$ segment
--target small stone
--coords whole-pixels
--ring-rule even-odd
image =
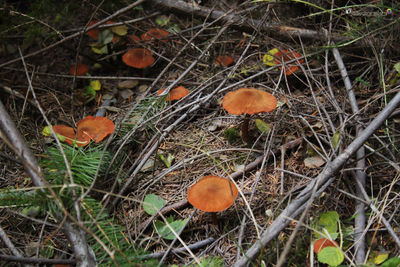
[[[133,95],[134,94],[132,90],[128,89],[124,89],[126,90],[119,91],[120,96],[125,99],[127,99]]]
[[[131,89],[135,87],[139,84],[139,81],[137,80],[126,80],[118,83],[118,87],[122,89]]]

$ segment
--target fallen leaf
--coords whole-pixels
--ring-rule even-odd
[[[325,161],[319,156],[314,156],[306,158],[305,157],[304,162],[305,166],[309,168],[315,168],[320,167],[325,164]]]
[[[118,83],[118,87],[122,89],[131,89],[135,87],[139,84],[139,81],[137,80],[124,80],[126,81],[122,81]]]

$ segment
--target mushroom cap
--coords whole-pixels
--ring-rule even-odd
[[[189,90],[182,86],[178,86],[170,90],[170,91],[166,98],[166,101],[171,101],[180,99],[187,95],[189,92]],[[162,94],[165,90],[165,88],[157,91],[157,93],[158,95]]]
[[[152,28],[154,29],[151,29],[141,35],[141,39],[144,41],[150,41],[153,39],[159,39],[157,40],[163,39],[160,41],[164,42],[168,42],[168,40],[163,38],[167,37],[170,33],[169,32],[162,29],[156,28]]]
[[[133,34],[131,35],[130,35],[127,37],[129,42],[132,43],[139,43],[141,41],[140,37],[136,36],[138,35]]]
[[[225,55],[221,55],[216,58],[215,63],[218,66],[222,66],[226,67],[230,66],[233,62],[233,58],[229,56]]]
[[[189,203],[198,209],[207,212],[219,212],[224,210],[230,207],[234,202],[237,196],[238,192],[237,188],[233,182],[227,179],[217,176],[206,176],[201,179],[189,189],[188,194],[188,199]]]
[[[339,247],[338,243],[336,241],[332,240],[332,241],[326,238],[320,238],[314,242],[314,251],[317,255],[323,248],[328,247]]]
[[[277,99],[271,94],[267,92],[260,90],[252,88],[241,88],[237,90],[227,93],[223,99],[222,104],[223,107],[228,113],[237,115],[244,114],[254,114],[262,112],[269,112],[275,109],[277,105]]]
[[[76,134],[73,128],[65,125],[54,125],[52,127],[55,133],[64,137],[65,137],[65,142],[71,145],[73,145],[74,140],[76,139],[76,143],[78,147],[84,146],[88,144],[90,140],[90,137],[85,134],[81,131],[78,131],[78,135],[76,137]]]
[[[85,74],[89,71],[89,67],[85,64],[81,63],[78,63],[74,65],[69,69],[69,74],[72,75],[74,75],[75,73],[75,69],[76,67],[76,76],[80,76]]]
[[[155,61],[155,60],[150,51],[146,49],[142,48],[134,48],[129,50],[124,54],[122,58],[123,62],[127,65],[135,68],[140,69],[146,68],[152,65]]]
[[[79,133],[81,132],[85,135],[86,135],[97,143],[103,140],[103,139],[114,131],[115,127],[114,123],[112,121],[105,117],[98,117],[88,116],[81,120],[77,123],[78,136],[79,138]]]
[[[282,49],[278,52],[274,54],[276,64],[282,64],[282,61],[288,61],[302,57],[300,56],[302,55],[295,51],[291,51],[283,49]],[[292,74],[299,69],[298,64],[297,62],[292,62],[292,63],[285,65],[286,71],[285,69],[285,73],[286,75],[290,75]],[[300,64],[304,62],[304,59],[300,59],[298,60]],[[282,65],[280,68],[281,71],[282,67]]]
[[[87,31],[87,33],[86,34],[95,40],[98,40],[98,36],[99,30],[98,28],[94,28],[94,29]],[[99,20],[93,20],[88,23],[88,26],[91,26],[99,22]]]

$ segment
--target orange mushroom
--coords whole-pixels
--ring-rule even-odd
[[[225,55],[221,56],[221,55],[216,58],[215,63],[218,66],[222,66],[226,67],[230,66],[233,62],[233,58],[229,56]]]
[[[130,35],[127,37],[129,42],[132,43],[136,43],[140,42],[141,38],[136,35],[132,34],[133,35]]]
[[[123,55],[122,59],[125,64],[132,67],[139,69],[143,69],[148,67],[152,65],[155,61],[155,60],[150,51],[146,49],[142,48],[134,48],[129,50]]]
[[[242,124],[242,139],[248,143],[250,139],[249,134],[248,128],[249,120],[249,115],[264,112],[269,112],[275,109],[277,105],[277,99],[271,94],[267,92],[253,88],[241,88],[237,90],[227,93],[223,99],[222,104],[223,107],[228,113],[238,115],[245,114],[245,118]]]
[[[77,125],[78,137],[80,132],[84,133],[83,134],[88,136],[89,138],[97,143],[101,141],[106,137],[112,133],[114,132],[115,126],[113,122],[107,118],[105,117],[99,117],[87,116],[87,117],[81,120],[77,123]]]
[[[171,90],[170,91],[166,98],[166,101],[171,101],[180,99],[189,94],[189,90],[182,86],[177,86],[179,87],[176,87]],[[165,90],[166,88],[156,91],[158,95],[162,94]]]
[[[338,243],[336,241],[327,239],[328,238],[320,238],[314,242],[314,251],[317,255],[323,248],[328,247],[339,247]]]
[[[99,30],[98,28],[94,28],[94,29],[87,31],[87,33],[86,34],[95,40],[98,40],[98,36]],[[98,20],[93,20],[88,23],[88,27],[93,25],[99,22]]]
[[[201,179],[189,189],[188,194],[188,202],[196,208],[205,212],[211,212],[213,217],[214,224],[216,224],[216,212],[220,212],[227,209],[232,206],[237,196],[238,192],[237,188],[233,182],[227,179],[217,176],[206,176]]]
[[[71,127],[64,125],[54,125],[53,129],[57,135],[61,136],[60,140],[64,141],[72,146],[75,140],[78,147],[85,146],[92,140],[97,143],[103,140],[103,139],[114,131],[115,127],[114,123],[106,117],[98,117],[88,116],[81,120],[77,124],[77,133],[75,133],[75,130]]]
[[[280,50],[280,51],[274,54],[276,64],[284,64],[285,61],[289,61],[297,58],[301,58],[302,56],[298,53],[295,51],[290,51],[283,49]],[[299,59],[298,62],[299,63],[295,62],[288,64],[284,65],[285,69],[285,74],[288,76],[292,74],[299,69],[298,64],[298,63],[302,64],[304,61],[304,59]],[[278,69],[282,70],[283,65]]]
[[[165,43],[166,42],[168,42],[169,41],[165,38],[170,34],[169,32],[162,29],[156,28],[154,28],[149,30],[140,36],[143,41],[151,41],[155,39],[159,40]]]
[[[89,67],[86,65],[82,63],[78,63],[74,65],[69,69],[69,74],[71,75],[75,75],[75,69],[76,71],[76,76],[80,76],[85,74],[89,71]]]
[[[78,135],[77,136],[73,128],[65,125],[54,125],[52,127],[55,133],[63,138],[65,142],[71,145],[73,145],[74,141],[75,141],[77,146],[79,147],[84,146],[88,144],[90,140],[89,136],[86,135],[81,132],[78,131]]]

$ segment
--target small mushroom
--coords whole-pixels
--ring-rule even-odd
[[[168,42],[169,41],[165,38],[170,34],[169,32],[162,29],[156,28],[154,28],[149,30],[140,36],[143,41],[151,41],[155,39],[159,40],[165,43],[166,42]]]
[[[170,91],[166,98],[166,101],[169,101],[178,100],[182,98],[187,95],[188,95],[189,91],[189,90],[182,86],[178,86],[170,90]],[[158,95],[162,94],[165,90],[165,88],[163,89],[161,89],[158,91],[157,92]]]
[[[80,147],[85,146],[89,143],[90,139],[87,135],[80,131],[79,130],[77,135],[73,128],[65,125],[55,125],[51,127],[58,136],[62,136],[58,138],[73,146],[73,144],[75,140],[77,146]]]
[[[233,58],[229,56],[225,55],[221,55],[217,57],[215,61],[215,64],[218,66],[228,67],[229,66],[233,63]]]
[[[139,69],[143,69],[148,67],[152,65],[155,61],[155,60],[150,51],[146,49],[142,48],[134,48],[129,50],[123,55],[122,59],[125,64],[131,67]]]
[[[94,29],[87,31],[87,33],[86,34],[95,40],[98,40],[99,29],[98,28],[94,28]],[[93,20],[88,23],[88,27],[93,25],[99,22],[99,20]]]
[[[328,238],[320,238],[314,242],[314,251],[317,255],[323,248],[328,247],[339,247],[338,243],[336,241],[327,239]]]
[[[81,132],[89,137],[89,138],[97,143],[101,141],[106,137],[112,133],[114,132],[115,126],[113,122],[107,118],[105,117],[98,117],[88,116],[81,120],[77,123],[77,126],[78,136],[80,131]]]
[[[74,65],[69,69],[69,74],[73,76],[76,75],[76,76],[80,76],[85,74],[89,71],[89,67],[85,64],[81,63],[78,63]],[[75,72],[76,70],[76,74]]]
[[[189,189],[188,194],[188,202],[196,208],[202,211],[207,212],[211,212],[212,214],[214,224],[217,224],[216,212],[220,212],[227,209],[232,206],[237,196],[238,192],[237,188],[233,182],[227,179],[217,176],[206,176],[201,179]]]
[[[223,107],[228,113],[236,115],[245,114],[244,120],[242,124],[242,138],[247,144],[250,140],[248,128],[249,122],[249,115],[264,112],[269,112],[275,109],[277,105],[277,99],[271,94],[267,92],[253,88],[241,88],[237,90],[227,93],[223,99],[222,104]]]
[[[301,58],[301,55],[295,51],[290,51],[283,49],[282,49],[273,55],[275,58],[275,63],[278,64],[282,64],[286,61],[289,61],[297,58]],[[285,74],[288,76],[292,74],[299,69],[298,64],[298,63],[302,64],[304,61],[303,59],[299,59],[298,62],[299,63],[295,62],[288,64],[284,64],[285,70]],[[278,69],[282,70],[283,66],[282,66]]]

